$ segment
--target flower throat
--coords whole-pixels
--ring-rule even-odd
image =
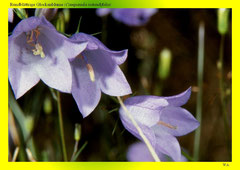
[[[40,32],[37,27],[36,29],[34,29],[27,33],[27,44],[34,48],[33,50],[32,48],[33,55],[40,55],[42,59],[43,58],[45,57],[45,54],[44,54],[42,45],[38,42],[38,38],[40,34]]]

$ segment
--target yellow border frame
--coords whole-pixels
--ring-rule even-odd
[[[140,0],[131,0],[133,1],[125,0],[118,1],[110,0],[54,0],[56,1],[50,0],[13,0],[6,2],[1,2],[0,12],[2,20],[0,29],[3,36],[1,39],[1,58],[0,66],[1,70],[0,85],[1,92],[0,103],[1,112],[0,125],[0,153],[1,169],[12,169],[25,170],[34,168],[34,170],[49,169],[125,169],[160,169],[201,169],[205,168],[210,169],[216,169],[235,168],[240,167],[238,162],[239,158],[238,154],[240,150],[238,132],[239,127],[238,126],[239,116],[237,104],[239,92],[236,87],[239,87],[239,76],[237,76],[240,71],[237,67],[240,62],[239,42],[240,38],[240,10],[238,2],[235,0],[203,0],[199,1],[185,0]],[[69,163],[42,163],[38,162],[34,163],[8,162],[8,120],[8,80],[8,55],[7,46],[8,36],[7,8],[15,8],[10,6],[10,2],[15,3],[28,3],[35,4],[39,2],[54,3],[61,3],[63,4],[67,2],[73,3],[106,2],[111,4],[111,8],[153,8],[232,8],[232,73],[233,79],[232,92],[232,108],[233,112],[232,119],[232,162],[187,162],[185,163],[181,162],[169,163],[165,162],[157,163],[140,163],[118,162],[91,162]],[[89,7],[93,9],[98,7]],[[30,6],[22,6],[26,8]],[[35,9],[38,6],[34,6]]]

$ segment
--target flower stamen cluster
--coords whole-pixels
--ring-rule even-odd
[[[28,44],[33,47],[35,48],[33,49],[32,50],[33,53],[36,57],[36,55],[40,55],[42,59],[43,58],[45,57],[45,56],[42,45],[38,42],[38,38],[40,34],[40,32],[38,28],[31,30],[30,33],[27,34],[27,44]]]

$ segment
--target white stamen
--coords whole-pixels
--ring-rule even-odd
[[[87,65],[86,63],[86,66],[88,70],[91,81],[94,82],[95,80],[95,76],[94,71],[92,65],[88,63]]]
[[[45,57],[45,54],[44,54],[42,46],[38,43],[35,45],[35,49],[32,50],[34,55],[40,55],[42,59],[43,58]]]

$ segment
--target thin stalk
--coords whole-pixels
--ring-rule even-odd
[[[19,152],[19,147],[16,147],[16,148],[13,155],[12,162],[16,162],[17,157]]]
[[[197,94],[197,99],[196,114],[196,118],[201,124],[202,116],[202,101],[203,85],[203,81],[204,63],[204,40],[205,32],[204,23],[200,23],[199,29],[199,33],[198,50],[198,86],[199,90]],[[201,130],[201,126],[196,130],[195,134],[194,143],[194,156],[193,156],[195,161],[199,160],[200,142]]]
[[[156,162],[160,162],[160,160],[158,156],[153,148],[151,144],[144,134],[141,129],[138,125],[134,118],[133,118],[131,114],[128,110],[119,96],[117,96],[117,98],[121,106],[125,112],[128,117],[131,121],[137,130],[139,134],[145,143],[153,158]]]
[[[78,147],[79,141],[75,141],[75,144],[73,153],[71,159],[72,162],[78,150]]]
[[[231,155],[231,148],[229,146],[231,145],[229,139],[230,139],[229,128],[228,117],[226,104],[225,99],[224,78],[223,80],[223,65],[224,47],[224,43],[225,37],[223,33],[221,36],[221,38],[219,52],[219,61],[218,65],[219,73],[219,86],[220,90],[221,108],[223,116],[224,125],[226,137],[226,140],[228,147],[227,146],[229,154]]]
[[[224,42],[225,36],[223,35],[221,35],[220,49],[219,54],[219,66],[220,64],[219,69],[220,75],[219,79],[220,78],[219,82],[220,90],[220,94],[222,109],[224,120],[225,127],[228,131],[228,121],[226,107],[224,99],[225,98],[224,91],[223,73],[223,63],[224,47]]]
[[[36,162],[36,160],[33,156],[31,151],[27,148],[25,150],[27,154],[27,156],[29,160],[29,161],[34,162]]]
[[[63,156],[65,163],[68,159],[67,158],[67,154],[66,149],[64,137],[64,130],[62,116],[61,101],[60,96],[60,92],[57,91],[57,99],[58,99],[57,101],[58,109],[59,125],[60,129],[60,133],[62,145]]]
[[[78,157],[83,150],[86,146],[88,144],[87,140],[78,151],[75,155],[72,161],[76,161]]]

